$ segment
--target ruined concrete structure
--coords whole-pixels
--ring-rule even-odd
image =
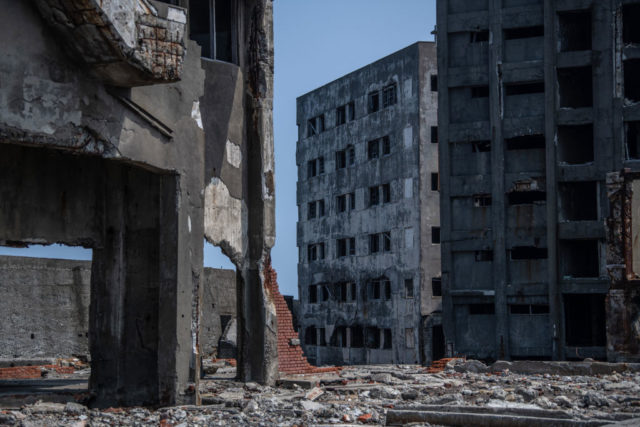
[[[437,160],[438,140],[436,107],[437,102],[436,48],[434,43],[419,42],[298,98],[297,103],[297,120],[299,136],[297,147],[298,185],[297,189],[299,262],[298,267],[300,306],[299,320],[306,356],[316,364],[409,363],[428,362],[442,353],[440,321],[440,254],[438,174]]]
[[[76,356],[86,358],[90,357],[88,345],[91,262],[87,261],[0,256],[0,311],[6,320],[0,323],[0,359],[19,363],[19,359],[34,359]],[[236,318],[236,273],[232,270],[204,268],[202,284],[202,313],[200,323],[200,348],[203,356],[215,354],[223,331],[231,320]]]
[[[588,357],[617,361],[639,359],[640,317],[635,255],[637,218],[635,173],[640,170],[638,138],[640,126],[639,33],[640,2],[627,0],[441,0],[437,3],[439,84],[439,110],[442,238],[443,320],[448,352],[489,359],[582,359]]]
[[[277,374],[275,307],[263,283],[262,266],[274,240],[273,142],[271,125],[273,56],[271,0],[243,0],[220,2],[201,0],[159,2],[144,0],[44,0],[16,1],[2,0],[0,66],[0,244],[14,246],[55,242],[92,248],[89,337],[92,366],[90,385],[94,405],[166,405],[198,402],[199,339],[203,268],[203,237],[222,247],[238,268],[239,377],[272,384]]]

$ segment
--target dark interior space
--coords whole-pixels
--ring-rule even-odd
[[[508,204],[511,205],[515,205],[532,204],[536,202],[542,202],[546,201],[546,191],[535,190],[533,191],[514,191],[507,194]]]
[[[357,325],[350,327],[351,333],[351,347],[356,348],[362,348],[364,345],[364,331],[362,327],[358,325]]]
[[[598,219],[598,191],[597,182],[593,181],[586,181],[582,182],[569,182],[559,183],[558,189],[559,195],[559,215],[561,221],[589,221]]]
[[[445,357],[445,339],[442,325],[433,325],[432,328],[432,360],[439,360]]]
[[[380,330],[375,327],[366,327],[366,347],[370,349],[380,349]]]
[[[629,4],[623,6],[622,14],[623,24],[623,40],[624,44],[640,44],[640,25],[637,24],[640,22],[640,4]]]
[[[591,10],[579,11],[563,12],[558,14],[560,48],[560,52],[590,50],[592,46],[592,35]]]
[[[575,67],[558,69],[559,102],[561,108],[582,108],[591,107],[593,103],[592,70],[590,65],[585,67]]]
[[[570,164],[583,164],[595,161],[594,160],[593,124],[581,125],[558,126],[558,136],[557,151],[558,159],[561,163]]]
[[[544,149],[546,144],[545,143],[545,136],[540,134],[536,135],[526,135],[509,138],[505,140],[505,145],[507,150],[513,150],[536,149]]]
[[[525,38],[544,37],[544,26],[534,26],[530,27],[510,28],[504,29],[504,39],[506,40],[521,39]]]
[[[640,102],[640,59],[630,59],[624,61],[624,95],[627,100],[634,102]]]
[[[543,259],[548,259],[548,253],[547,248],[540,248],[532,246],[517,246],[510,249],[511,260],[520,260]]]
[[[630,122],[625,122],[625,136],[626,158],[629,159],[640,159],[640,122],[636,121]]]
[[[545,89],[544,82],[529,82],[527,83],[509,84],[505,86],[505,94],[508,96],[520,95],[540,93],[544,93]]]
[[[560,273],[563,278],[595,278],[599,277],[599,255],[598,240],[592,239],[584,240],[560,240]]]
[[[566,344],[570,346],[583,347],[606,346],[606,327],[605,294],[566,294],[563,297],[564,303]]]

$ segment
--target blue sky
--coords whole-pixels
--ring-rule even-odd
[[[420,40],[433,40],[432,31],[435,25],[435,0],[274,0],[275,73],[274,124],[276,170],[276,245],[272,252],[273,265],[277,272],[280,289],[283,294],[297,295],[297,271],[298,251],[296,245],[296,224],[297,220],[295,151],[297,138],[296,111],[296,98],[301,95]],[[0,254],[91,260],[91,250],[54,245],[49,247],[36,246],[26,249],[0,248]],[[232,264],[213,246],[205,245],[205,266],[213,267],[233,268]]]

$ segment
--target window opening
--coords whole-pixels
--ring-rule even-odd
[[[559,102],[561,108],[582,108],[591,107],[593,103],[592,72],[591,65],[584,67],[575,67],[558,69]]]
[[[350,327],[351,333],[351,347],[356,348],[362,348],[364,345],[364,331],[362,327],[362,326],[357,325]]]
[[[470,32],[470,43],[474,43],[487,42],[489,41],[489,31],[487,30],[481,30],[479,31],[474,31]]]
[[[625,122],[625,133],[626,159],[640,159],[640,122],[636,121],[631,122]]]
[[[625,99],[635,102],[640,102],[640,82],[638,78],[640,74],[640,59],[630,59],[624,61],[624,93]]]
[[[379,91],[377,91],[369,93],[368,98],[368,109],[369,113],[373,113],[379,111],[380,107],[380,96]]]
[[[366,347],[372,349],[376,349],[380,348],[380,330],[375,327],[366,327]]]
[[[432,244],[440,244],[440,227],[431,227],[431,236]]]
[[[510,251],[512,261],[513,260],[523,260],[544,259],[548,259],[548,252],[547,248],[541,248],[530,246],[519,246],[513,247]]]
[[[368,142],[368,148],[367,153],[368,151],[368,159],[375,159],[379,158],[379,141],[380,140],[376,139]]]
[[[347,163],[346,160],[346,150],[336,151],[336,170],[346,168]]]
[[[593,181],[586,181],[584,182],[568,182],[559,184],[559,208],[561,221],[590,221],[598,219],[598,191],[597,182]]]
[[[312,304],[317,303],[317,287],[316,285],[312,285],[310,286],[309,287],[309,303]]]
[[[527,38],[544,37],[544,26],[531,26],[533,27],[509,28],[504,30],[504,39],[506,40],[523,39]]]
[[[491,315],[495,314],[495,305],[492,303],[481,303],[477,304],[468,304],[469,311],[469,315]]]
[[[437,277],[439,278],[432,278],[432,296],[442,296],[442,283],[441,278]]]
[[[326,329],[324,328],[318,328],[317,331],[318,339],[318,345],[321,346],[325,346],[327,345],[326,338]]]
[[[391,284],[390,280],[386,279],[387,280],[383,280],[384,288],[385,300],[391,300],[392,293]]]
[[[430,80],[431,78],[430,84],[431,82],[431,91],[433,92],[437,92],[438,90],[438,80],[437,75],[431,75]]]
[[[524,135],[511,138],[505,139],[506,150],[540,149],[544,149],[546,145],[545,136],[543,135]]]
[[[383,108],[386,108],[397,103],[397,85],[394,83],[383,88]]]
[[[355,148],[353,147],[348,147],[347,150],[347,162],[349,166],[353,166],[355,163]]]
[[[392,333],[391,329],[384,329],[384,337],[383,348],[386,349],[391,349],[392,347]]]
[[[591,50],[592,46],[592,33],[591,10],[580,11],[564,12],[558,14],[559,25],[560,52]]]
[[[640,27],[637,22],[640,22],[640,4],[629,4],[623,6],[622,12],[623,24],[623,40],[624,44],[636,44],[640,43]]]
[[[544,93],[545,89],[544,82],[533,82],[531,83],[509,84],[505,86],[505,91],[507,96],[530,94]]]
[[[346,122],[347,115],[346,110],[346,105],[345,105],[338,107],[336,110],[336,126],[339,126],[345,124]]]
[[[390,203],[391,201],[391,193],[390,184],[388,183],[383,185],[382,186],[382,192],[383,196],[382,203]]]
[[[438,127],[436,126],[432,126],[431,129],[431,143],[437,144],[438,142]]]
[[[485,98],[489,97],[489,87],[488,85],[486,86],[481,86],[471,87],[471,97],[474,98]]]
[[[404,280],[405,290],[405,298],[413,298],[414,296],[414,290],[413,279],[409,278]]]
[[[594,161],[594,149],[593,124],[587,124],[585,125],[568,125],[558,126],[558,130],[557,134],[558,140],[558,148],[557,150],[559,161],[569,165],[590,163]]]
[[[567,346],[587,347],[602,346],[606,346],[606,325],[605,294],[564,294],[564,301],[565,325],[566,342]]]
[[[439,191],[439,173],[435,172],[436,173],[431,173],[431,190],[434,191]]]
[[[492,203],[492,196],[487,194],[483,195],[478,195],[474,196],[474,207],[490,207]]]
[[[599,252],[598,241],[593,239],[585,240],[560,240],[560,254],[559,258],[560,264],[560,270],[563,278],[595,278],[599,277],[599,265],[600,261]]]
[[[379,186],[369,187],[369,204],[370,208],[372,206],[379,205],[380,203],[379,190]]]
[[[305,329],[305,344],[308,345],[316,345],[317,341],[317,334],[315,326],[310,326]]]
[[[531,191],[515,191],[508,193],[507,197],[509,205],[515,205],[532,204],[538,202],[546,202],[546,192],[538,190],[533,190]]]
[[[490,152],[491,150],[491,141],[487,140],[482,140],[484,141],[475,141],[471,144],[472,146],[472,151],[475,152]]]
[[[385,136],[381,138],[382,142],[382,154],[385,155],[389,155],[391,152],[391,147],[390,140],[389,136]]]

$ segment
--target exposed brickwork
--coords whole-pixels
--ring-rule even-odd
[[[284,298],[279,291],[277,280],[277,274],[272,267],[270,258],[268,257],[264,270],[265,287],[270,294],[276,307],[278,331],[278,350],[279,372],[287,374],[301,374],[330,372],[340,369],[335,367],[321,368],[315,367],[309,364],[300,345],[291,345],[292,340],[299,340],[298,333],[293,329],[292,316]]]
[[[13,379],[34,379],[41,378],[43,370],[54,370],[60,374],[72,374],[76,370],[72,367],[66,367],[54,365],[39,365],[35,366],[18,366],[14,367],[0,368],[0,380]]]

